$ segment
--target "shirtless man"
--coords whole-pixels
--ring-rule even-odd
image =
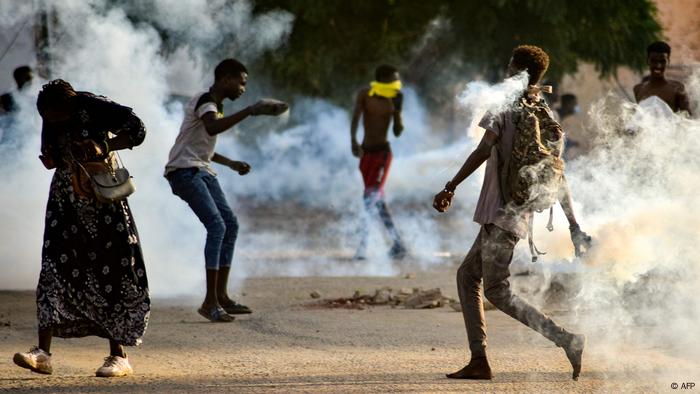
[[[689,99],[684,86],[681,82],[665,79],[665,73],[666,67],[669,63],[671,50],[670,46],[664,42],[654,42],[647,47],[647,61],[649,66],[650,74],[649,78],[634,87],[634,95],[637,103],[651,96],[657,96],[669,105],[674,112],[687,111],[690,115]]]
[[[364,205],[369,215],[378,215],[386,228],[394,244],[389,252],[389,256],[396,259],[402,259],[407,253],[385,203],[383,188],[387,178],[392,159],[392,155],[388,138],[388,130],[393,119],[393,133],[397,138],[403,130],[401,114],[403,96],[400,90],[401,86],[397,69],[388,65],[381,65],[375,71],[376,81],[371,82],[370,87],[361,89],[357,94],[351,126],[351,141],[352,153],[360,159],[360,168],[365,186],[364,195]],[[354,259],[365,259],[369,230],[366,218],[361,225],[361,242]],[[361,145],[357,142],[357,130],[361,116],[363,120],[364,132],[363,141]]]

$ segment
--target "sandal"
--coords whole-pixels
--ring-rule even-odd
[[[249,314],[253,311],[248,307],[231,300],[230,302],[226,303],[221,303],[222,308],[230,315],[237,314]]]
[[[218,322],[223,323],[234,322],[235,317],[228,315],[225,310],[219,306],[215,306],[207,310],[201,307],[198,309],[198,313],[205,318],[212,322]]]

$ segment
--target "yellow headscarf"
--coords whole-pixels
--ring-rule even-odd
[[[368,93],[369,97],[376,95],[381,97],[390,98],[395,98],[402,87],[402,84],[400,80],[397,80],[389,83],[383,83],[375,81],[370,83],[371,88]]]

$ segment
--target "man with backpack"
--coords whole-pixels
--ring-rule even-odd
[[[568,332],[544,314],[512,292],[508,281],[510,264],[516,242],[528,235],[528,224],[534,211],[548,208],[557,201],[562,184],[564,164],[560,157],[563,133],[540,94],[541,88],[537,85],[548,68],[550,58],[540,47],[525,45],[514,48],[508,69],[509,77],[526,70],[529,76],[529,85],[526,91],[510,109],[497,114],[487,114],[478,125],[486,130],[481,141],[452,180],[435,196],[433,206],[440,212],[445,212],[450,206],[456,187],[487,160],[487,164],[483,184],[473,219],[482,227],[471,249],[457,272],[458,290],[472,358],[468,365],[446,377],[458,379],[492,379],[493,375],[486,356],[486,328],[481,291],[482,278],[485,297],[497,308],[541,334],[563,349],[573,368],[573,379],[577,380],[580,373],[585,336]]]

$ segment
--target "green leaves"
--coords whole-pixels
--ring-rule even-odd
[[[448,83],[458,75],[464,79],[479,74],[493,80],[501,77],[513,46],[526,43],[542,46],[550,55],[551,65],[547,77],[557,79],[567,73],[575,72],[579,60],[593,62],[603,77],[612,74],[619,65],[640,69],[645,65],[645,46],[659,37],[661,29],[655,18],[656,10],[651,0],[593,0],[585,2],[566,2],[555,0],[435,0],[428,2],[416,0],[327,0],[322,2],[307,0],[258,0],[257,7],[261,10],[280,8],[290,11],[297,17],[288,45],[280,53],[266,56],[258,64],[291,91],[349,102],[352,91],[371,80],[373,68],[382,63],[393,63],[401,69],[404,78],[426,89]]]
[[[610,76],[620,65],[640,69],[645,65],[645,46],[660,37],[661,28],[656,19],[656,9],[651,0],[594,0],[582,1],[534,0],[255,0],[253,15],[275,10],[286,10],[295,16],[292,32],[287,43],[282,47],[264,54],[251,65],[256,75],[264,74],[280,89],[289,93],[328,98],[349,106],[354,91],[372,80],[375,66],[384,63],[394,64],[400,69],[403,79],[420,87],[422,95],[438,103],[444,95],[445,87],[457,81],[480,76],[492,81],[502,78],[513,47],[522,44],[539,45],[549,53],[551,62],[547,77],[551,80],[575,71],[580,60],[594,63],[602,76]],[[215,56],[231,53],[231,49],[224,47]],[[167,49],[168,31],[163,34]]]

